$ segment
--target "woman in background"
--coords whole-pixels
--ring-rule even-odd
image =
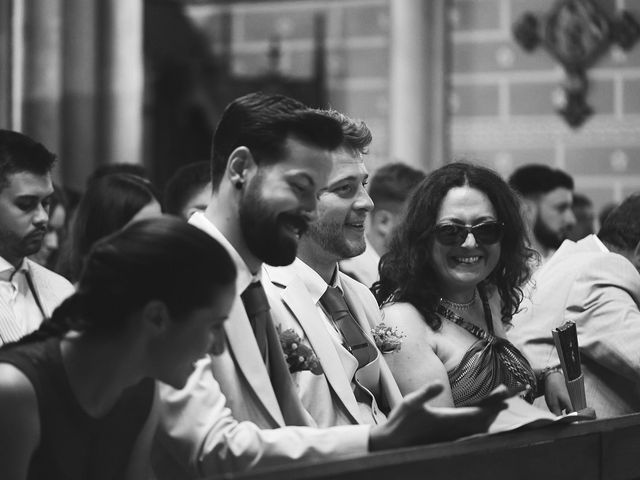
[[[433,380],[441,380],[446,389],[433,403],[445,406],[470,405],[481,400],[500,383],[517,388],[530,387],[527,397],[531,401],[536,388],[536,379],[526,359],[506,338],[505,329],[522,300],[522,286],[529,277],[528,259],[533,252],[525,245],[525,230],[517,199],[508,186],[494,171],[464,163],[452,163],[432,172],[417,188],[408,201],[405,218],[394,233],[388,253],[381,258],[380,279],[372,288],[382,309],[385,324],[395,327],[405,335],[401,350],[385,357],[404,395]]]
[[[122,228],[129,223],[141,219],[160,215],[162,211],[161,206],[154,188],[148,180],[138,176],[126,173],[110,173],[95,178],[88,182],[86,191],[79,203],[71,223],[67,241],[62,250],[60,261],[57,271],[71,281],[76,282],[82,268],[83,261],[93,244],[98,240]]]
[[[224,349],[223,323],[229,312],[234,296],[236,269],[225,249],[208,235],[178,218],[161,217],[138,222],[96,244],[87,259],[76,293],[63,302],[50,319],[37,331],[18,342],[0,348],[0,462],[3,480],[149,479],[149,450],[156,423],[154,378],[179,389],[185,385],[196,361],[208,352],[219,353]]]

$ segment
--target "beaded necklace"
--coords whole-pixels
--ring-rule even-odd
[[[478,338],[487,339],[494,337],[493,332],[493,324],[491,311],[487,297],[482,289],[478,288],[483,306],[483,310],[485,321],[487,326],[488,332],[481,328],[464,320],[464,318],[447,307],[442,298],[436,307],[436,312],[445,318],[455,323],[465,329]],[[475,301],[475,295],[473,301]]]
[[[477,296],[477,291],[478,290],[474,289],[472,298],[470,301],[463,303],[457,303],[443,297],[440,298],[439,303],[446,307],[456,309],[462,311],[467,311],[475,304]]]

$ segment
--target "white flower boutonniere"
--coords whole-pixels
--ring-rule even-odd
[[[373,338],[378,349],[383,353],[392,353],[401,349],[402,340],[405,336],[403,333],[399,332],[397,328],[388,326],[383,323],[381,323],[374,327],[371,331]]]
[[[292,328],[282,331],[278,328],[281,346],[285,356],[285,359],[288,365],[290,373],[294,373],[302,371],[309,370],[312,374],[319,375],[323,374],[323,369],[316,355],[312,349],[303,343],[301,338]]]

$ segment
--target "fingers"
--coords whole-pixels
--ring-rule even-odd
[[[563,402],[564,409],[565,409],[567,413],[573,412],[574,411],[570,398],[562,398]]]
[[[553,414],[558,415],[562,415],[562,407],[560,407],[560,404],[556,401],[551,401],[548,405],[548,407]]]
[[[501,384],[493,390],[485,397],[475,403],[474,406],[487,407],[505,405],[506,408],[505,400],[518,394],[525,390],[528,386],[517,387],[513,388],[506,387],[505,385]]]
[[[444,387],[441,382],[433,382],[424,386],[420,389],[413,392],[405,397],[405,402],[408,406],[421,408],[424,403],[434,398],[439,395],[443,391]]]

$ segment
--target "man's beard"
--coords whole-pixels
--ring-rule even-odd
[[[3,247],[2,256],[5,256],[9,258],[22,259],[39,252],[43,244],[44,236],[46,232],[46,228],[38,228],[22,238],[18,238],[13,232],[0,231],[0,243]]]
[[[300,234],[304,233],[308,227],[308,221],[304,215],[291,212],[276,214],[269,208],[268,201],[259,194],[261,181],[257,176],[255,181],[247,185],[245,193],[240,202],[239,214],[241,230],[245,241],[252,254],[264,263],[275,266],[282,266],[291,264],[297,255],[298,238],[285,227],[290,226],[297,228]]]
[[[325,251],[334,255],[340,260],[345,260],[359,255],[365,251],[366,245],[363,234],[361,241],[354,244],[347,242],[342,229],[343,225],[334,223],[324,224],[320,224],[316,222],[312,222],[306,235],[322,248]]]
[[[550,229],[542,219],[538,217],[535,222],[533,232],[534,236],[540,244],[546,248],[553,249],[558,249],[566,237],[565,232],[556,232]]]

